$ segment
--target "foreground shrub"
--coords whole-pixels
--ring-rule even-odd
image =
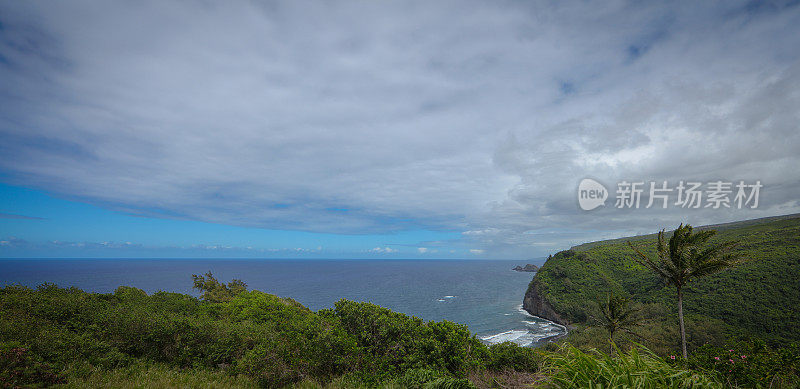
[[[55,372],[51,366],[42,362],[26,348],[14,343],[0,343],[0,387],[5,388],[15,388],[32,386],[36,384],[46,386],[63,382],[64,378]]]
[[[716,347],[708,345],[699,348],[691,354],[688,361],[690,368],[705,371],[718,376],[722,381],[731,386],[750,387],[795,387],[800,386],[797,375],[800,370],[800,345],[792,344],[776,350],[768,347],[763,341],[754,341],[752,342],[741,342],[729,347]]]
[[[692,388],[697,387],[722,388],[722,384],[707,376],[691,371],[671,366],[660,358],[645,349],[632,348],[627,354],[619,352],[614,357],[598,352],[585,353],[568,344],[558,352],[549,355],[545,369],[549,385],[558,388],[585,388],[592,387],[609,388],[614,387],[637,388]]]
[[[402,387],[410,389],[474,389],[475,387],[468,379],[458,378],[451,377],[439,371],[428,369],[413,369],[405,372],[397,381]]]
[[[353,336],[360,351],[357,363],[359,370],[374,373],[377,381],[397,376],[407,370],[421,368],[430,368],[443,371],[458,378],[464,378],[469,370],[480,366],[479,355],[483,355],[486,347],[471,334],[465,325],[456,324],[448,321],[434,322],[425,322],[421,319],[407,316],[373,304],[341,300],[335,303],[335,309],[320,312],[323,316],[335,319],[347,333]]]
[[[488,360],[485,364],[486,368],[493,371],[510,370],[533,373],[539,371],[541,362],[540,352],[532,348],[520,347],[511,342],[503,342],[505,343],[496,344],[489,347]]]

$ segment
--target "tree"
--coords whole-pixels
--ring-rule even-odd
[[[680,328],[682,352],[683,358],[687,358],[686,336],[683,312],[683,289],[692,279],[707,276],[735,266],[743,261],[738,253],[731,251],[739,244],[734,241],[704,247],[710,238],[715,235],[716,231],[708,230],[694,233],[691,225],[681,225],[674,232],[668,243],[665,243],[665,230],[658,232],[657,253],[655,258],[644,254],[628,240],[628,244],[638,256],[633,258],[640,264],[653,271],[668,284],[676,287],[678,300],[678,315]]]
[[[220,302],[229,301],[235,296],[247,290],[247,285],[242,281],[238,279],[234,279],[227,284],[227,285],[217,280],[209,270],[204,276],[192,275],[194,286],[192,287],[201,291],[202,291],[201,298],[207,301],[214,302]]]
[[[641,323],[640,319],[637,315],[638,309],[632,308],[628,298],[621,296],[616,296],[611,292],[604,298],[598,299],[597,303],[600,310],[600,317],[593,317],[597,323],[597,326],[604,328],[609,332],[610,346],[610,355],[614,350],[614,334],[620,331],[628,333],[637,336],[631,329]]]

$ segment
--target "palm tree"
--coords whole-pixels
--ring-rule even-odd
[[[638,309],[630,307],[630,300],[622,296],[615,296],[612,292],[607,294],[605,298],[598,299],[597,303],[600,309],[600,318],[593,318],[598,322],[597,326],[604,328],[609,332],[610,346],[610,354],[613,354],[615,344],[614,341],[614,336],[616,332],[621,331],[637,336],[631,329],[639,324],[641,320],[637,316]]]
[[[678,306],[678,312],[683,358],[687,359],[687,350],[683,311],[683,289],[692,279],[710,275],[732,267],[742,262],[739,254],[731,251],[739,243],[732,241],[706,247],[702,247],[717,231],[709,230],[694,233],[690,225],[681,224],[673,233],[667,245],[665,241],[665,230],[658,232],[657,257],[653,258],[644,254],[628,240],[628,244],[639,256],[634,258],[637,262],[655,272],[669,285],[673,285],[677,288]]]

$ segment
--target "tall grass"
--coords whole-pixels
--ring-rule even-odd
[[[594,350],[586,353],[570,345],[565,345],[560,351],[549,355],[544,370],[545,375],[548,376],[548,385],[556,388],[716,388],[723,388],[722,384],[709,377],[691,371],[672,367],[648,350],[643,348],[633,348],[626,353],[618,351],[614,357]]]
[[[290,389],[476,389],[476,386],[466,379],[462,378],[456,378],[449,376],[445,373],[439,371],[427,369],[410,369],[398,378],[388,380],[378,383],[370,383],[359,380],[358,377],[345,375],[323,385],[310,380],[293,385]]]
[[[200,369],[180,369],[157,363],[137,363],[127,367],[109,370],[97,368],[82,377],[72,377],[66,384],[53,386],[57,388],[119,388],[123,389],[144,388],[233,388],[254,389],[258,388],[258,384],[249,377],[241,376],[232,376],[220,370]]]

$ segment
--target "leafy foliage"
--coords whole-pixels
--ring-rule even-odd
[[[211,272],[207,272],[204,276],[192,275],[193,283],[193,288],[202,291],[201,298],[208,301],[217,302],[229,301],[237,295],[246,291],[247,287],[243,281],[238,279],[234,279],[227,284],[227,285],[218,281]]]
[[[669,285],[681,288],[688,284],[692,279],[711,275],[739,264],[741,260],[741,253],[730,251],[739,244],[734,241],[728,241],[716,245],[706,246],[709,239],[716,234],[716,230],[707,230],[694,233],[692,226],[681,224],[672,234],[668,243],[665,243],[665,230],[659,231],[656,246],[657,254],[656,258],[646,255],[628,240],[628,245],[638,254],[634,258],[639,264],[653,271]]]
[[[538,371],[540,366],[542,357],[540,352],[532,348],[525,348],[519,347],[510,342],[505,342],[493,345],[489,349],[489,356],[485,366],[490,370],[499,371],[505,369],[510,369],[515,371],[533,373]]]
[[[63,289],[47,283],[36,289],[10,285],[0,289],[0,341],[3,345],[0,375],[4,383],[34,382],[38,384],[56,383],[65,378],[71,386],[103,386],[112,377],[120,378],[120,386],[136,387],[152,372],[154,385],[198,386],[190,374],[181,373],[182,369],[190,369],[220,385],[283,387],[310,381],[325,384],[347,377],[349,382],[367,386],[412,379],[413,372],[434,372],[435,377],[417,382],[427,388],[471,388],[467,377],[470,373],[497,370],[539,370],[539,352],[509,344],[487,347],[468,331],[466,326],[446,321],[427,322],[368,303],[339,300],[332,309],[314,312],[292,300],[257,291],[236,290],[207,274],[201,281],[206,291],[205,299],[174,293],[160,292],[150,295],[137,288],[121,287],[111,294],[88,293],[75,288]],[[219,294],[219,290],[229,290],[231,295]]]
[[[598,352],[586,353],[572,346],[566,345],[561,352],[550,354],[545,370],[549,375],[551,386],[557,388],[615,388],[619,387],[630,388],[691,388],[695,387],[718,388],[724,387],[721,383],[699,373],[671,366],[652,353],[635,347],[626,353],[614,357]]]
[[[614,334],[621,331],[631,334],[636,334],[631,330],[639,324],[640,320],[637,316],[638,310],[630,306],[630,299],[622,296],[615,296],[611,291],[604,299],[600,299],[597,303],[600,311],[600,315],[595,320],[598,326],[604,328],[609,334],[609,338],[613,353],[614,341]]]
[[[730,251],[739,243],[730,241],[715,245],[706,246],[709,239],[716,234],[716,230],[707,230],[694,233],[691,226],[681,224],[672,234],[667,245],[665,242],[665,230],[659,231],[657,242],[657,256],[654,258],[644,254],[628,240],[628,244],[637,254],[634,260],[654,272],[665,281],[667,285],[673,285],[677,291],[677,301],[681,340],[683,358],[687,357],[686,333],[683,309],[683,289],[694,278],[705,277],[733,267],[741,263],[741,254]]]
[[[731,386],[744,387],[800,387],[800,345],[795,343],[777,349],[769,347],[762,341],[743,341],[730,346],[719,347],[705,345],[694,351],[688,360],[688,365],[693,369],[707,372],[711,375],[716,375],[723,382],[727,383]],[[668,362],[673,360],[668,358]]]
[[[64,378],[54,372],[52,368],[47,364],[42,362],[35,356],[31,354],[29,350],[14,343],[2,343],[0,346],[0,387],[7,388],[13,388],[37,385],[51,385],[63,382]]]

